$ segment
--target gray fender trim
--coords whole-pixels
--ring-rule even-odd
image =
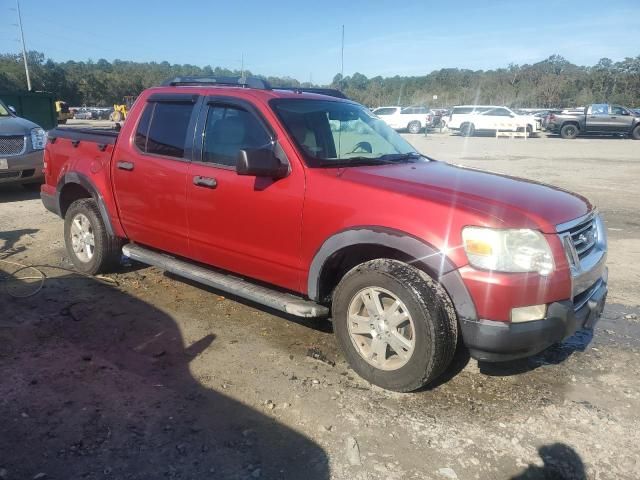
[[[114,230],[102,196],[91,180],[84,175],[76,172],[68,172],[61,177],[56,187],[58,202],[60,202],[60,195],[63,187],[68,184],[73,183],[78,184],[88,191],[96,202],[104,224],[109,235],[115,236]],[[62,213],[62,209],[60,204],[58,204],[58,210]]]
[[[378,245],[391,248],[405,253],[416,260],[413,263],[431,273],[441,284],[449,294],[460,318],[471,319],[477,319],[474,303],[455,265],[439,250],[417,238],[400,231],[378,226],[364,226],[342,231],[328,238],[316,253],[311,264],[308,279],[308,296],[315,301],[320,301],[320,288],[319,283],[324,265],[333,254],[346,247],[361,244]]]

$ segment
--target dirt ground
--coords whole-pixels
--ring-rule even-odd
[[[605,313],[594,334],[583,332],[533,358],[501,365],[479,364],[460,349],[453,365],[439,382],[414,394],[396,394],[373,387],[353,374],[337,351],[330,322],[290,318],[140,265],[123,266],[122,272],[95,279],[73,272],[62,243],[62,221],[43,208],[37,194],[8,186],[0,189],[0,261],[0,479],[330,479],[640,479],[640,235],[640,141],[590,138],[567,141],[556,138],[519,139],[467,138],[445,135],[406,135],[420,151],[435,158],[552,183],[587,195],[604,213],[609,233],[610,295]],[[6,261],[35,266],[47,276],[40,291],[38,279],[38,271],[21,270]]]

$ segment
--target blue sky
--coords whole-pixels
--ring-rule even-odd
[[[341,25],[345,25],[345,75],[361,72],[368,76],[421,75],[443,67],[481,69],[535,62],[557,53],[578,64],[591,65],[603,56],[616,60],[640,54],[640,2],[636,0],[606,0],[573,2],[525,1],[397,1],[366,0],[283,1],[267,2],[263,0],[219,1],[112,0],[99,2],[72,0],[51,3],[38,0],[20,0],[27,46],[55,60],[117,59],[143,61],[163,61],[239,68],[243,54],[246,68],[265,75],[291,76],[303,81],[311,79],[316,83],[328,83],[340,69],[340,45]],[[0,0],[0,52],[17,51],[19,47],[15,16],[15,0]]]

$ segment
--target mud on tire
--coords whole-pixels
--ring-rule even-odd
[[[356,266],[343,277],[333,294],[332,313],[334,329],[339,346],[354,371],[367,381],[386,389],[402,392],[413,391],[433,381],[448,367],[454,355],[458,338],[457,318],[453,305],[445,290],[427,274],[416,268],[399,261],[388,259],[376,259]],[[349,310],[355,297],[370,286],[390,292],[405,305],[412,320],[414,345],[412,353],[407,362],[397,369],[387,370],[377,368],[364,358],[355,343],[349,329]]]
[[[116,269],[119,264],[123,240],[109,235],[102,219],[95,200],[86,198],[74,201],[66,211],[64,219],[64,236],[66,249],[69,256],[76,269],[83,273],[91,275],[108,272]],[[83,258],[78,252],[74,251],[72,235],[72,224],[78,216],[82,216],[88,220],[93,237],[94,245],[90,258]]]

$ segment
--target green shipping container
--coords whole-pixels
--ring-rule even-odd
[[[18,116],[25,118],[37,124],[46,130],[54,129],[57,125],[57,115],[55,107],[55,99],[54,94],[37,92],[0,92],[0,98],[6,104],[14,107]]]

